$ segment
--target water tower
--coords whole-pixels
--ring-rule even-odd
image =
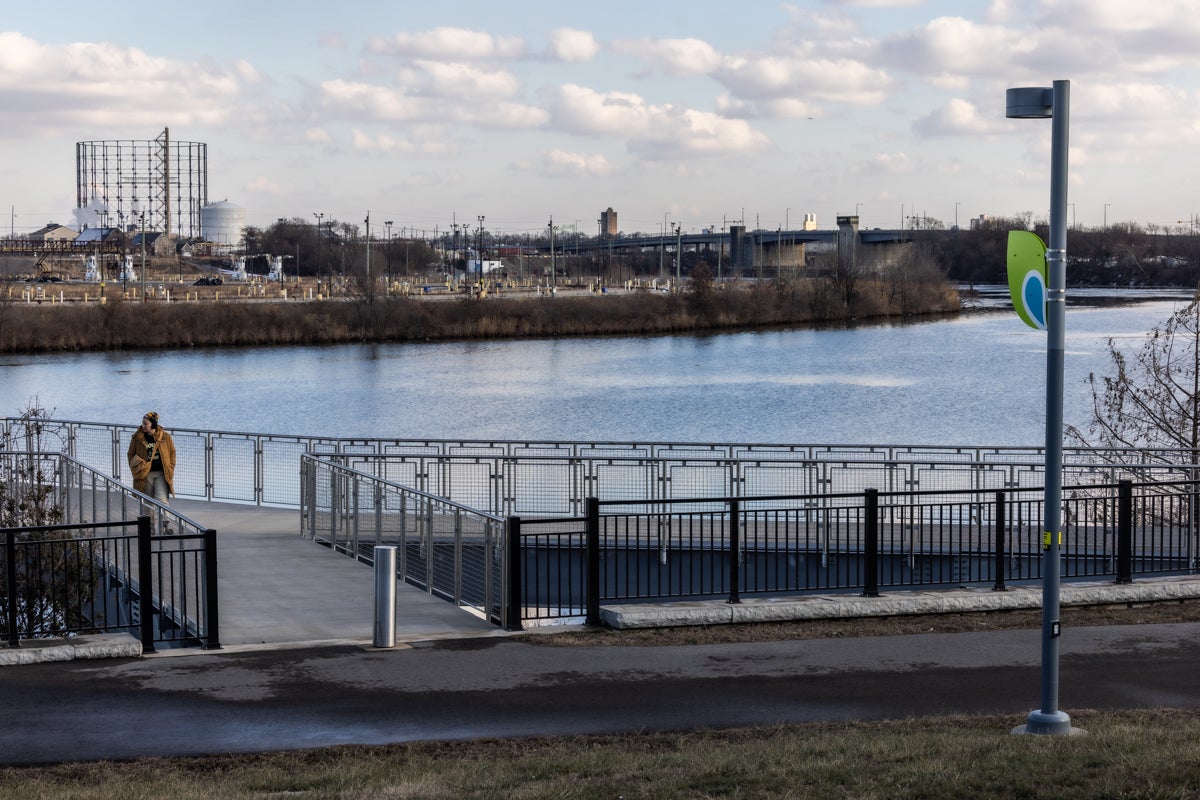
[[[244,236],[246,225],[246,213],[244,208],[228,201],[225,200],[206,205],[201,210],[201,234],[205,240],[214,243],[220,249],[227,251],[236,249],[240,246]]]

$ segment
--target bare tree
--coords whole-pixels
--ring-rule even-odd
[[[1066,432],[1069,439],[1088,447],[1135,448],[1145,451],[1176,449],[1191,450],[1187,462],[1194,465],[1200,443],[1200,300],[1199,296],[1150,333],[1140,352],[1131,357],[1118,350],[1110,338],[1107,347],[1112,374],[1103,376],[1089,375],[1092,398],[1092,416],[1084,429],[1068,426]]]
[[[0,527],[7,528],[15,546],[8,552],[15,557],[6,574],[0,574],[0,629],[14,628],[23,638],[36,638],[71,631],[89,630],[101,619],[98,613],[88,616],[98,584],[94,561],[88,554],[86,542],[74,531],[41,531],[28,529],[61,523],[64,515],[55,486],[55,454],[63,449],[62,426],[49,420],[53,413],[39,406],[35,397],[13,427],[0,431]],[[9,621],[7,612],[15,605],[15,618]]]

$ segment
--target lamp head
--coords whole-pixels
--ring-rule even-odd
[[[1020,119],[1051,118],[1053,114],[1053,89],[1048,87],[1021,87],[1006,89],[1006,117]]]

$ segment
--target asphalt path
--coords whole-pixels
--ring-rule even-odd
[[[501,637],[431,641],[384,651],[352,646],[203,653],[103,661],[77,661],[6,668],[0,676],[0,762],[11,764],[283,750],[346,744],[375,744],[425,740],[677,730],[824,721],[877,720],[952,714],[1008,714],[1020,725],[1040,699],[1040,632],[1000,631],[675,647],[546,647]],[[1066,630],[1061,640],[1061,709],[1200,707],[1200,623],[1080,628]]]

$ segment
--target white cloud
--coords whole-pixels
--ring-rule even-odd
[[[432,30],[418,33],[400,32],[389,38],[375,37],[367,41],[366,50],[371,53],[416,58],[451,61],[471,60],[516,59],[525,56],[525,46],[523,40],[518,37],[500,37],[484,32],[455,27],[440,27]]]
[[[590,154],[570,152],[559,149],[553,149],[543,155],[542,171],[546,174],[558,177],[602,177],[611,174],[612,168],[604,155],[598,153]]]
[[[1173,123],[1177,124],[1188,119],[1195,121],[1200,110],[1196,96],[1184,90],[1147,82],[1107,83],[1073,87],[1072,95],[1073,117],[1094,120],[1102,120],[1155,128]]]
[[[978,108],[968,101],[960,98],[953,98],[943,107],[916,121],[913,127],[922,137],[935,137],[986,134],[995,133],[1005,129],[1003,119],[997,115],[986,117],[980,114]]]
[[[352,132],[353,147],[358,151],[370,153],[383,154],[397,152],[407,152],[412,150],[411,143],[393,137],[383,133],[373,136],[355,128]]]
[[[777,56],[727,58],[715,77],[742,99],[814,99],[858,105],[874,105],[883,102],[894,83],[887,73],[856,60]]]
[[[1181,30],[1195,32],[1200,30],[1200,22],[1197,18],[1197,8],[1194,0],[1156,0],[1152,3],[1138,4],[1135,11],[1127,0],[1042,0],[1044,22],[1065,27],[1076,27],[1086,30],[1101,30],[1123,34],[1128,32]]]
[[[779,98],[765,101],[759,105],[763,116],[781,119],[809,119],[820,115],[819,111],[816,106],[795,98]]]
[[[305,131],[304,140],[314,144],[328,144],[332,142],[332,137],[327,130],[320,128],[310,128]]]
[[[645,61],[650,68],[657,67],[668,75],[681,76],[710,74],[718,68],[723,60],[721,54],[708,43],[695,38],[677,39],[653,39],[645,38],[636,40],[622,40],[613,43],[613,50],[621,54],[635,56]]]
[[[755,130],[743,120],[726,119],[716,114],[688,109],[664,114],[655,120],[655,124],[641,136],[632,138],[629,143],[631,149],[650,159],[670,161],[689,156],[719,156],[762,151],[769,147],[770,141],[765,135]]]
[[[506,71],[486,70],[468,64],[418,60],[413,62],[413,68],[403,72],[401,82],[426,94],[445,97],[477,98],[511,97],[519,90],[519,82],[515,76]]]
[[[993,25],[983,25],[958,17],[940,17],[919,28],[889,37],[881,43],[881,52],[887,63],[923,76],[933,77],[944,82],[952,75],[992,75],[1010,70],[1009,65],[1023,63],[1043,46],[1038,37],[1019,30]]]
[[[104,43],[79,43],[63,45],[45,45],[16,32],[0,32],[0,110],[1,130],[10,135],[36,127],[67,125],[75,129],[195,124],[223,122],[235,115],[235,103],[247,84],[261,80],[253,65],[239,61],[229,68],[152,57],[140,49]]]
[[[858,168],[858,172],[895,174],[900,173],[910,173],[915,171],[915,167],[906,153],[876,153],[864,164]]]
[[[385,122],[422,122],[438,124],[457,123],[515,129],[538,127],[546,122],[549,115],[543,109],[514,102],[488,100],[464,103],[457,97],[435,97],[412,94],[404,87],[390,87],[338,79],[322,83],[320,87],[320,103],[325,112],[350,119]]]
[[[769,146],[767,137],[749,126],[744,120],[726,118],[717,114],[665,105],[652,105],[636,94],[620,92],[600,93],[585,87],[569,84],[560,88],[550,105],[550,128],[586,135],[623,135],[629,149],[655,160],[672,160],[687,156],[712,156],[759,151]]]
[[[249,192],[266,194],[278,196],[283,196],[289,193],[290,189],[277,182],[270,177],[265,175],[259,175],[244,185],[244,189]]]
[[[586,62],[594,58],[600,50],[600,46],[591,32],[568,28],[558,28],[550,33],[550,51],[554,58],[566,62]]]
[[[234,69],[243,82],[248,83],[258,83],[263,81],[264,77],[258,69],[251,63],[241,59],[234,62]]]
[[[917,7],[924,4],[926,0],[830,0],[834,5],[870,8],[904,8]]]
[[[1020,10],[1016,6],[1016,0],[991,0],[987,9],[983,17],[990,23],[995,24],[1006,24],[1019,19]]]

